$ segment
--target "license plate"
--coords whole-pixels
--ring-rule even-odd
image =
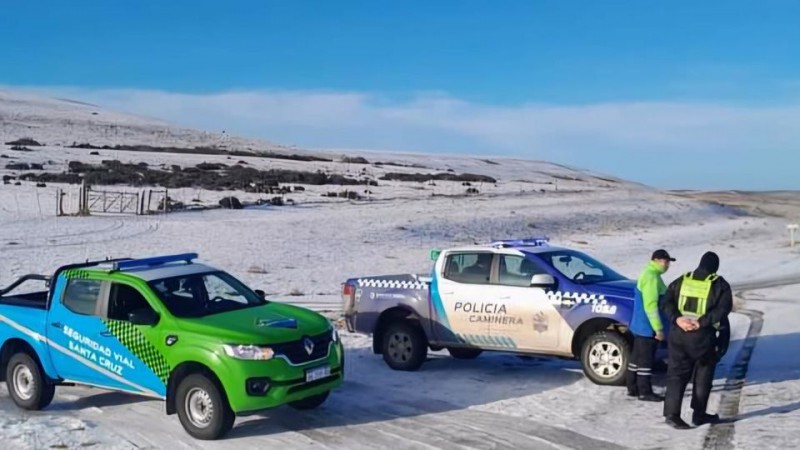
[[[323,366],[312,369],[306,370],[306,382],[312,382],[321,379],[325,378],[331,375],[331,368],[328,366]]]

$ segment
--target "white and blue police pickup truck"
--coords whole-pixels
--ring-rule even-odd
[[[598,385],[623,385],[632,341],[628,328],[632,315],[635,280],[629,279],[583,252],[549,245],[548,238],[528,239],[499,241],[486,245],[431,251],[431,259],[435,261],[432,273],[425,275],[414,274],[351,278],[342,285],[343,307],[348,331],[373,335],[373,352],[381,354],[391,369],[412,371],[420,368],[426,359],[428,350],[438,351],[446,348],[454,358],[474,359],[484,351],[511,352],[526,355],[546,355],[579,359],[587,377]]]

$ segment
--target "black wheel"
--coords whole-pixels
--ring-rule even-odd
[[[9,393],[16,405],[27,410],[41,410],[50,404],[54,396],[55,386],[46,379],[38,363],[28,353],[17,353],[10,358],[6,371],[6,380]]]
[[[482,354],[482,350],[473,348],[455,348],[448,348],[448,351],[453,358],[460,359],[470,360],[476,358]]]
[[[620,386],[625,384],[625,376],[629,359],[631,354],[631,347],[627,340],[618,332],[604,330],[593,334],[586,339],[582,345],[581,360],[583,371],[590,380],[599,385],[605,385]]]
[[[204,440],[213,440],[224,436],[233,426],[235,416],[228,403],[217,384],[202,374],[191,374],[183,379],[178,386],[176,393],[177,411],[181,424],[190,436]]]
[[[383,336],[383,358],[387,365],[395,370],[408,371],[414,371],[420,368],[427,356],[427,344],[425,336],[420,327],[414,323],[409,321],[401,321],[390,324],[385,330]]]
[[[326,391],[324,393],[302,399],[297,401],[289,402],[289,406],[296,409],[301,410],[310,410],[315,409],[320,406],[326,401],[328,397],[330,392]]]

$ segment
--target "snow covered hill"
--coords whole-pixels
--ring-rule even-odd
[[[800,272],[800,252],[789,246],[785,225],[800,216],[800,207],[783,195],[667,193],[594,172],[540,161],[359,151],[308,151],[255,140],[187,129],[75,102],[0,89],[0,173],[9,182],[0,186],[0,287],[27,273],[49,273],[61,264],[109,256],[139,257],[196,250],[205,261],[227,270],[275,300],[298,303],[338,317],[340,282],[352,276],[428,271],[430,249],[498,239],[549,235],[556,243],[585,250],[634,278],[655,248],[667,248],[678,260],[664,279],[670,280],[693,268],[703,251],[716,250],[722,258],[721,273],[734,284],[752,284],[740,296],[734,318],[734,343],[718,370],[712,412],[725,397],[726,415],[740,420],[733,424],[676,432],[663,424],[660,407],[628,399],[621,388],[598,387],[585,380],[575,362],[543,358],[521,359],[509,354],[487,354],[474,361],[456,361],[436,352],[419,373],[391,372],[372,351],[369,337],[344,334],[348,355],[347,382],[319,412],[299,413],[283,408],[240,420],[228,439],[218,442],[195,442],[184,433],[175,417],[165,417],[161,403],[83,387],[59,387],[53,406],[37,414],[18,411],[0,385],[0,436],[5,448],[35,449],[48,448],[425,448],[788,448],[799,439],[800,364],[792,351],[797,345],[798,287],[788,282]],[[71,160],[100,167],[109,159],[173,175],[186,169],[225,178],[236,165],[254,169],[317,172],[360,180],[364,185],[286,183],[304,188],[283,194],[294,206],[201,211],[149,216],[55,217],[55,188],[73,192],[76,186],[18,180],[24,175],[68,172]],[[192,186],[172,189],[169,195],[180,202],[214,204],[226,194],[255,202],[265,193],[209,190]],[[762,338],[752,334],[750,309],[763,315]],[[755,339],[755,349],[746,380],[739,380],[743,360]],[[787,285],[764,290],[752,282],[772,278]],[[448,175],[476,175],[476,182],[448,180]],[[25,137],[45,145],[4,145]],[[338,196],[345,190],[358,191],[358,201]],[[119,147],[144,145],[159,151],[125,150]],[[183,152],[199,147],[223,152]],[[93,148],[71,148],[76,142]]]

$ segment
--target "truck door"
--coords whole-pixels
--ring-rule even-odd
[[[500,342],[495,342],[489,338],[489,325],[487,319],[497,313],[498,305],[492,299],[492,290],[497,287],[490,284],[491,270],[494,255],[490,252],[470,251],[468,252],[452,252],[445,254],[444,261],[440,265],[431,286],[432,317],[434,318],[434,330],[440,342],[466,343],[483,348],[503,347]]]
[[[88,278],[71,277],[65,280],[62,276],[56,287],[48,319],[48,335],[51,357],[59,375],[63,380],[158,397],[166,396],[165,380],[156,374],[154,367],[162,367],[160,372],[169,372],[164,358],[152,345],[146,335],[155,333],[154,326],[134,325],[127,321],[117,320],[127,313],[122,309],[126,304],[141,310],[151,307],[138,291],[131,286]]]
[[[556,306],[552,305],[544,287],[531,287],[531,281],[534,274],[548,274],[537,262],[523,256],[507,254],[499,254],[496,295],[497,300],[505,305],[508,320],[491,322],[489,326],[490,335],[496,338],[503,337],[512,339],[519,349],[533,352],[557,350],[562,340],[561,336],[565,328],[565,323]]]

